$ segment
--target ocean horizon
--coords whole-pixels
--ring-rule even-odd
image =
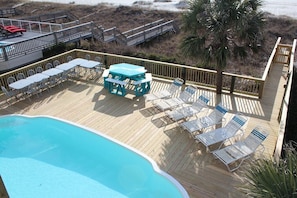
[[[281,15],[297,18],[297,1],[295,0],[263,0],[263,4],[262,9],[263,11],[271,13],[278,16],[283,16]],[[70,4],[92,5],[96,5],[102,3],[104,3],[116,6],[124,5],[127,6],[131,6],[136,2],[139,0],[28,0],[26,1],[45,2],[50,2],[57,3]],[[184,5],[180,4],[180,0],[173,0],[170,2],[158,2],[142,0],[141,2],[146,2],[147,4],[142,6],[147,8],[156,9],[174,11],[181,11],[179,7]]]

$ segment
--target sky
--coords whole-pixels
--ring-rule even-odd
[[[263,0],[263,8],[262,6],[263,11],[266,11],[276,15],[284,15],[289,16],[295,18],[297,18],[297,0]],[[73,2],[76,4],[80,4],[95,5],[101,3],[106,3],[116,5],[122,5],[131,6],[136,0],[27,0],[29,1],[50,2],[61,3],[65,3],[67,4]],[[150,1],[151,5],[146,7],[165,10],[178,11],[178,10],[175,6],[181,1],[179,0],[173,0],[170,2],[159,2],[157,3],[152,0],[141,0],[149,3]]]

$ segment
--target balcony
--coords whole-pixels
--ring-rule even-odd
[[[4,95],[0,95],[0,115],[12,114],[41,115],[49,115],[74,122],[101,132],[118,140],[144,153],[155,161],[161,169],[167,172],[178,180],[185,188],[191,197],[244,197],[236,188],[241,184],[242,171],[249,160],[252,160],[260,156],[255,155],[244,163],[236,172],[230,173],[222,163],[214,158],[212,154],[207,152],[205,148],[196,142],[188,134],[172,123],[165,122],[163,113],[157,113],[150,103],[145,102],[144,97],[136,97],[132,94],[128,94],[124,98],[109,93],[103,86],[103,78],[99,75],[96,79],[82,78],[74,78],[67,81],[61,86],[56,86],[48,92],[46,90],[40,97],[32,96],[31,100],[25,99],[7,105]],[[276,54],[279,50],[280,38],[274,48],[265,73],[261,79],[224,73],[224,91],[221,97],[221,102],[230,110],[226,118],[228,121],[234,113],[241,112],[249,117],[248,125],[244,128],[246,136],[255,126],[260,125],[266,128],[270,133],[268,137],[264,142],[265,149],[264,156],[269,157],[278,157],[283,139],[277,139],[283,135],[283,123],[285,116],[279,112],[287,108],[283,104],[286,99],[284,86],[288,83],[288,73],[292,65],[296,42],[291,46],[290,61],[280,61]],[[176,77],[185,78],[186,85],[193,84],[200,88],[198,95],[203,92],[212,96],[209,106],[214,107],[217,102],[214,87],[215,71],[140,59],[81,50],[74,50],[27,66],[0,76],[0,83],[6,87],[6,77],[40,66],[44,67],[46,63],[56,61],[65,62],[68,55],[75,57],[83,57],[88,53],[91,57],[100,56],[107,66],[115,63],[124,62],[146,66],[147,70],[153,74],[151,93],[163,89],[169,86],[172,79]],[[155,114],[155,120],[150,119]],[[166,131],[162,130],[166,124]]]

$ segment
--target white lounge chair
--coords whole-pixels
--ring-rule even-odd
[[[199,142],[206,146],[207,150],[210,150],[210,147],[216,145],[214,144],[222,143],[217,147],[219,150],[224,143],[225,142],[238,135],[244,135],[244,131],[240,129],[244,126],[248,119],[247,117],[241,114],[237,114],[233,116],[233,117],[226,125],[220,128],[201,134],[196,135],[194,138]]]
[[[147,102],[156,100],[165,98],[169,98],[173,96],[174,96],[174,94],[180,90],[182,85],[183,85],[184,81],[183,79],[177,78],[176,77],[168,89],[163,90],[153,93],[146,94],[144,95],[145,99]]]
[[[190,105],[188,106],[184,106],[176,108],[171,111],[167,111],[166,114],[170,119],[176,122],[181,121],[179,120],[184,120],[195,115],[199,113],[203,110],[208,108],[207,103],[208,105],[209,99],[208,97],[204,95],[200,95],[197,100]]]
[[[156,108],[164,112],[164,111],[172,109],[182,105],[182,104],[186,104],[190,103],[190,100],[195,93],[196,93],[197,89],[195,86],[190,85],[186,87],[184,91],[182,91],[178,97],[171,98],[167,99],[162,99],[157,101],[153,103]]]
[[[224,116],[228,111],[228,109],[221,104],[218,104],[212,112],[206,116],[202,117],[196,119],[181,123],[180,126],[182,128],[188,132],[192,135],[194,135],[196,131],[197,132],[200,131],[214,125],[221,123]]]
[[[259,127],[257,127],[252,130],[252,132],[243,140],[235,143],[222,149],[217,150],[213,152],[213,155],[223,163],[224,163],[230,172],[234,171],[240,167],[244,160],[248,158],[257,151],[260,146],[260,152],[264,152],[265,147],[262,143],[266,138],[268,136],[268,132],[267,132],[263,129]]]

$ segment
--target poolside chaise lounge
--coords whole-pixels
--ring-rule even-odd
[[[197,100],[190,105],[188,106],[184,106],[176,108],[170,111],[167,111],[166,114],[170,119],[176,122],[181,121],[179,120],[184,120],[195,115],[199,113],[203,110],[206,109],[204,110],[208,109],[208,107],[207,105],[209,101],[209,99],[208,97],[204,95],[200,95]]]
[[[185,89],[185,90],[180,93],[178,97],[171,98],[167,99],[162,99],[157,101],[153,103],[155,107],[163,112],[167,110],[169,110],[175,108],[184,104],[187,104],[191,102],[190,99],[191,101],[192,96],[196,93],[197,89],[198,88],[192,85],[188,85]]]
[[[172,83],[168,89],[165,89],[157,92],[146,94],[144,95],[146,102],[153,101],[160,99],[173,97],[175,93],[176,93],[180,90],[182,85],[183,85],[184,81],[184,80],[180,78],[176,78]]]
[[[26,32],[26,29],[21,28],[16,26],[8,26],[0,25],[0,34],[3,36],[9,37],[7,36],[13,36],[18,35],[19,32],[22,36],[23,32]]]
[[[217,124],[221,123],[224,117],[224,116],[228,111],[228,109],[221,104],[218,104],[212,112],[207,115],[196,119],[181,123],[180,126],[180,127],[188,132],[192,135],[194,136],[196,132],[197,132]]]
[[[255,127],[252,131],[244,140],[240,141],[237,142],[231,145],[213,152],[213,155],[223,163],[224,163],[230,172],[234,171],[240,167],[244,160],[248,159],[248,158],[258,150],[262,152],[263,153],[265,148],[262,142],[265,140],[269,133],[267,132],[263,129],[259,127]]]
[[[220,149],[225,142],[229,140],[230,140],[238,135],[243,136],[244,132],[242,128],[247,122],[248,118],[245,116],[241,114],[235,114],[232,118],[226,125],[222,127],[205,133],[199,134],[194,137],[197,141],[198,142],[203,144],[207,149],[208,150],[212,150],[210,149],[211,145],[213,148],[216,144],[220,144],[219,145],[216,149]]]

